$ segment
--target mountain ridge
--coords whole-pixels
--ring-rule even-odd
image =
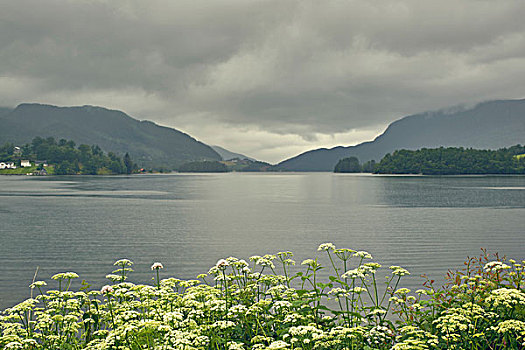
[[[378,161],[385,155],[397,149],[409,149],[430,148],[443,146],[448,147],[465,147],[497,149],[525,142],[525,98],[516,100],[499,100],[482,102],[471,108],[463,108],[455,107],[411,115],[399,119],[389,124],[385,131],[374,139],[354,146],[337,146],[333,148],[323,148],[311,150],[285,160],[274,166],[273,170],[280,171],[332,171],[339,160],[346,157],[357,156],[361,163],[373,159]]]
[[[236,158],[237,158],[241,160],[247,159],[246,160],[256,161],[256,159],[246,156],[246,155],[230,151],[220,146],[214,145],[210,145],[210,147],[216,151],[222,158],[224,160],[230,160]]]
[[[103,150],[121,154],[129,153],[135,162],[141,166],[146,167],[174,169],[188,161],[199,160],[221,160],[220,155],[207,145],[176,129],[158,125],[153,122],[145,120],[138,120],[121,111],[90,105],[66,107],[35,103],[22,103],[7,113],[0,115],[0,143],[11,142],[21,145],[30,142],[35,136],[61,138],[74,140],[77,144],[98,144]]]

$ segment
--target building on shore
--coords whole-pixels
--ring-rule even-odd
[[[16,169],[16,167],[14,163],[15,162],[0,162],[0,169]]]

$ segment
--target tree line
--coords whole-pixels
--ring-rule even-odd
[[[351,156],[353,157],[344,158],[339,161],[334,168],[334,172],[339,173],[373,173],[376,167],[376,163],[375,160],[368,161],[363,164],[360,163],[357,157]]]
[[[190,162],[184,164],[179,167],[178,172],[213,172],[215,173],[220,172],[229,172],[228,167],[224,164],[220,162],[216,161],[196,161]]]
[[[418,150],[398,150],[384,156],[379,163],[375,164],[370,162],[361,165],[355,156],[340,160],[333,171],[338,172],[371,172],[379,174],[413,174],[436,175],[483,174],[525,174],[525,158],[518,155],[525,154],[525,146],[518,145],[497,150],[482,150],[470,148],[456,147],[425,148]]]
[[[6,160],[27,159],[33,161],[44,161],[55,166],[54,174],[61,175],[74,175],[78,174],[83,175],[112,174],[130,174],[136,170],[136,166],[131,159],[128,153],[122,158],[111,152],[105,154],[98,145],[91,145],[82,144],[77,147],[74,141],[62,139],[58,141],[52,137],[45,138],[39,137],[35,137],[32,142],[21,147],[21,154],[17,156],[13,153],[15,149],[13,145],[8,143],[0,147],[0,157]]]

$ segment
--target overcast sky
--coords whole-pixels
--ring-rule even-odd
[[[14,106],[22,102],[37,102],[61,105],[97,105],[122,110],[138,119],[148,119],[186,132],[204,142],[217,145],[267,161],[276,162],[310,149],[354,144],[374,138],[392,121],[402,116],[464,103],[469,104],[491,99],[525,97],[525,1],[440,0],[286,1],[137,0],[133,1],[0,0],[0,106]]]

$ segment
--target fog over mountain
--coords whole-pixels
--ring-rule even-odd
[[[409,149],[432,148],[443,146],[448,147],[469,147],[481,149],[496,149],[519,144],[525,144],[525,100],[503,100],[481,103],[472,108],[452,108],[408,116],[396,121],[389,125],[385,132],[372,141],[349,147],[337,147],[330,149],[320,149],[309,151],[277,164],[276,169],[291,171],[332,171],[339,160],[346,157],[356,156],[362,163],[372,159],[379,161],[386,154],[398,149]]]
[[[524,98],[525,64],[525,1],[457,0],[343,1],[297,1],[191,0],[109,1],[18,0],[3,1],[0,15],[0,106],[12,107],[28,101],[65,106],[89,104],[125,111],[139,119],[146,119],[181,130],[201,140],[272,162],[277,162],[310,149],[356,144],[376,137],[396,117],[463,103],[473,104],[488,100]]]

